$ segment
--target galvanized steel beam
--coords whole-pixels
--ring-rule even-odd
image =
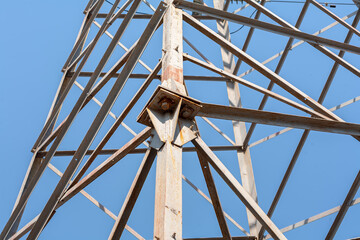
[[[280,231],[272,221],[267,216],[251,196],[247,192],[229,171],[216,156],[207,146],[199,136],[195,139],[191,141],[199,151],[208,161],[212,166],[229,186],[245,205],[248,208],[261,224],[265,225],[266,228],[273,238],[278,240],[279,239],[283,240],[287,239]]]

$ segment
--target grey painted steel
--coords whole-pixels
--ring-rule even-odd
[[[38,158],[38,151],[35,151],[32,158],[25,176],[20,190],[17,198],[13,208],[15,208],[24,192],[24,191],[28,186],[30,182],[39,168],[42,161],[42,159]],[[56,93],[51,107],[48,114],[48,118],[51,114],[55,105],[62,94],[69,80],[68,71],[66,71],[63,75],[60,83]],[[88,12],[84,18],[83,22],[80,28],[77,38],[75,42],[77,42],[81,36],[84,32],[87,36],[89,29],[85,29],[85,27],[89,21]],[[8,235],[8,236],[12,236],[17,230],[21,220],[24,208],[23,211],[19,214]],[[81,50],[84,46],[86,37],[82,41],[81,46],[75,54],[74,57],[80,55]],[[45,134],[45,138],[49,136],[53,130],[55,123],[53,123]],[[76,67],[76,63],[69,67],[69,71],[71,71]],[[89,1],[89,4],[93,2],[95,1]]]
[[[281,130],[270,135],[269,135],[266,137],[256,141],[248,145],[249,148],[253,147],[259,144],[274,138],[293,129],[294,128],[285,128]],[[334,111],[340,109],[349,105],[360,100],[360,96],[353,98],[338,105],[328,110]]]
[[[22,185],[18,194],[18,196],[14,205],[14,210],[18,204],[20,199],[24,192],[28,187],[29,183],[31,182],[42,163],[42,158],[38,158],[38,152],[35,152],[32,158],[25,176]],[[15,234],[19,226],[23,213],[25,209],[23,209],[20,213],[15,222],[11,228],[8,235],[5,239],[10,239],[8,238]]]
[[[239,167],[242,183],[246,191],[251,195],[253,199],[257,202],[257,194],[250,152],[247,148],[245,151],[238,151],[237,156]],[[240,89],[238,84],[232,79],[227,81],[226,80],[227,93],[230,106],[242,107]],[[221,47],[221,52],[224,69],[224,72],[233,73],[237,72],[235,62],[233,54],[227,50]],[[232,121],[234,135],[235,139],[235,143],[238,145],[243,145],[243,141],[246,135],[246,127],[244,122],[236,121]],[[229,41],[231,41],[229,26],[228,21],[224,20],[217,20],[217,25],[218,33],[223,37]],[[256,236],[259,230],[259,224],[256,219],[251,212],[247,210],[248,226],[249,224],[250,234]],[[226,9],[229,4],[229,0],[226,3],[222,0],[213,0],[214,8],[221,10]]]
[[[244,44],[242,48],[243,51],[246,52],[251,41],[255,28],[251,27],[249,30],[248,34],[245,40]],[[239,59],[238,60],[236,63],[236,65],[233,74],[236,75],[237,75],[238,71],[240,68],[242,61],[243,60]],[[255,15],[254,19],[258,20],[260,18],[261,12],[259,11],[257,11]],[[261,0],[260,4],[263,5],[266,3],[266,0]],[[244,140],[245,142],[245,139]]]
[[[339,23],[335,21],[335,22],[332,23],[313,33],[313,35],[319,35],[338,25]],[[284,52],[285,51],[281,51],[276,54],[262,62],[262,64],[267,64],[282,56]],[[300,46],[306,42],[302,41],[299,41],[292,45],[291,45],[289,50],[292,50]],[[342,20],[346,20],[352,17],[356,14],[357,11],[354,11],[341,18]],[[240,74],[239,77],[243,77],[249,74],[255,70],[256,69],[252,68]]]
[[[184,80],[197,81],[226,81],[227,79],[223,77],[210,76],[206,76],[188,75],[184,75]],[[148,76],[148,74],[143,74],[133,73],[135,74],[131,74],[129,78],[136,79],[146,79]],[[80,77],[87,77],[91,76],[92,72],[81,72],[80,75]],[[116,73],[110,77],[114,78],[117,78],[119,75],[120,74]],[[161,75],[157,75],[156,74],[155,79],[161,79]],[[103,76],[107,73],[101,73],[100,76]]]
[[[201,196],[205,199],[211,204],[212,204],[211,199],[197,187],[187,178],[183,175],[182,177],[185,182],[195,191]],[[241,231],[247,236],[250,236],[250,234],[242,227],[231,217],[224,211],[224,216],[231,222]]]

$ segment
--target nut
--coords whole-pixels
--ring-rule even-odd
[[[193,109],[187,106],[184,106],[181,111],[181,116],[184,118],[189,118],[191,116],[194,111]]]
[[[164,98],[160,100],[159,103],[160,108],[165,111],[169,110],[173,101],[171,99],[167,98]]]

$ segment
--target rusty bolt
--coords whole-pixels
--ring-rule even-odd
[[[169,109],[170,107],[170,103],[166,102],[162,102],[161,104],[161,108],[165,111]]]
[[[181,112],[181,116],[185,118],[189,118],[192,114],[194,110],[192,108],[185,106],[184,106]]]
[[[160,100],[159,105],[161,109],[165,111],[169,110],[172,103],[172,100],[167,98],[162,98],[164,99]]]

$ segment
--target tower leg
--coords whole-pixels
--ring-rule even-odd
[[[251,157],[249,147],[244,151],[237,151],[237,155],[240,171],[241,180],[243,186],[253,199],[257,202],[257,195],[255,183],[255,179],[253,171]],[[239,86],[238,84],[230,80],[226,82],[227,88],[228,97],[230,106],[238,107],[242,107]],[[246,127],[244,122],[232,121],[235,140],[236,145],[243,145],[244,140],[246,135]],[[222,61],[223,59],[224,70],[231,73],[234,73],[235,67],[234,55],[230,52],[222,48],[221,47]],[[257,220],[251,212],[247,208],[247,212],[250,234],[255,236],[259,233],[260,227]],[[230,41],[230,34],[228,22],[224,20],[217,20],[217,28],[220,35],[226,39]],[[224,5],[224,0],[219,0],[221,1],[216,0],[214,3],[215,8],[222,9]]]
[[[156,176],[155,205],[154,234],[154,239],[160,240],[177,239],[182,239],[182,148],[177,146],[172,143],[173,132],[171,132],[171,115],[165,123],[163,129],[167,137],[164,145],[158,153],[157,161]],[[176,8],[172,5],[170,0],[165,1],[170,5],[165,15],[163,23],[164,28],[163,37],[163,50],[165,54],[162,69],[162,85],[174,91],[184,94],[186,94],[183,82],[183,62],[182,53],[183,49],[182,42],[182,11]]]

